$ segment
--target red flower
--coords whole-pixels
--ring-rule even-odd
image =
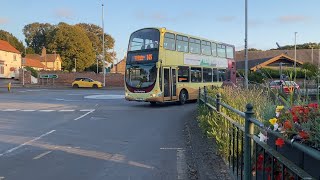
[[[295,115],[293,115],[293,120],[295,123],[299,122],[299,118]]]
[[[318,108],[318,104],[316,103],[310,103],[308,106],[308,107],[317,109]]]
[[[275,143],[277,147],[278,146],[281,148],[285,143],[283,139],[279,138],[278,137]]]
[[[299,136],[303,139],[308,139],[309,137],[308,133],[304,131],[300,131],[299,134]]]
[[[292,129],[292,125],[290,121],[288,120],[287,119],[284,123],[284,129],[288,130],[291,129]]]

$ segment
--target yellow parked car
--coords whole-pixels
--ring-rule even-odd
[[[102,87],[102,83],[98,81],[96,81],[90,78],[76,78],[72,84],[73,89],[74,88],[85,87],[89,88],[87,87],[96,88],[100,88]]]

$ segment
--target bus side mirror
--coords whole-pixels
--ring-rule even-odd
[[[160,68],[161,64],[162,63],[158,62],[156,64],[156,68]]]

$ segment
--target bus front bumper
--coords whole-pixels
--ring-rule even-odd
[[[128,95],[126,94],[125,98],[127,101],[131,101],[146,102],[161,102],[163,101],[163,97],[156,96],[157,97],[151,97],[149,96],[154,96],[154,95],[147,94],[144,96],[135,97],[134,95]]]

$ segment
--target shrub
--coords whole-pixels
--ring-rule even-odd
[[[37,78],[38,76],[38,71],[31,67],[25,67],[26,70],[31,72],[31,74],[32,76]]]

